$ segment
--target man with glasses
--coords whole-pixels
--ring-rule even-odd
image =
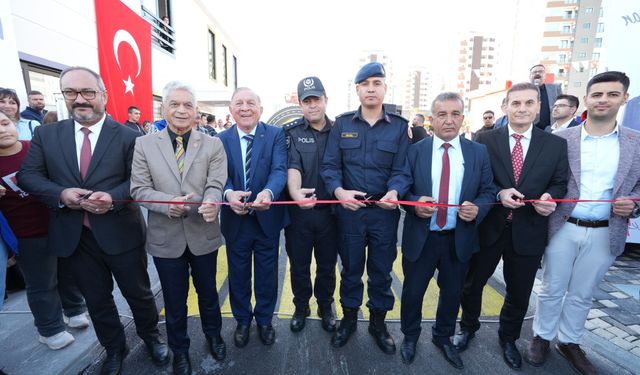
[[[543,130],[551,124],[551,113],[552,107],[555,102],[557,97],[562,94],[561,84],[545,83],[546,71],[545,65],[537,64],[532,67],[529,74],[530,82],[538,88],[540,95],[540,110],[534,122],[535,126]]]
[[[487,131],[492,130],[495,128],[494,120],[495,116],[494,112],[490,110],[488,110],[483,113],[483,127],[476,131],[474,135],[473,140],[474,141],[477,139],[478,135],[482,133]]]
[[[575,114],[579,105],[579,100],[576,96],[563,94],[558,96],[558,97],[552,108],[552,116],[555,122],[545,128],[546,132],[554,133],[561,130],[579,125],[575,118]]]
[[[132,311],[138,335],[143,339],[155,364],[165,364],[169,361],[167,345],[162,341],[158,328],[158,313],[150,286],[145,248],[144,223],[138,204],[130,202],[130,176],[135,140],[138,135],[106,116],[105,107],[108,97],[101,76],[86,67],[70,67],[60,74],[60,86],[71,118],[51,125],[36,128],[29,152],[17,177],[21,188],[32,193],[48,206],[54,219],[49,222],[49,237],[48,250],[53,255],[57,255],[72,273],[85,299],[96,334],[108,353],[100,374],[120,374],[122,362],[128,351],[124,330],[112,294],[114,277]]]

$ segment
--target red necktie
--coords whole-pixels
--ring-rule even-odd
[[[514,133],[512,136],[516,142],[512,151],[511,155],[513,171],[514,179],[517,188],[523,165],[523,150],[521,142],[523,135]],[[513,211],[509,211],[508,220],[512,220],[513,216]]]
[[[91,149],[91,142],[89,138],[91,132],[90,128],[82,127],[81,130],[84,134],[84,138],[80,153],[80,173],[83,181],[85,177],[88,170],[91,159],[92,154]],[[87,228],[91,228],[89,221],[87,212],[85,212],[83,218],[83,225],[87,227]]]
[[[450,164],[448,152],[448,148],[452,145],[445,143],[441,146],[444,148],[442,159],[442,167],[440,181],[439,192],[438,199],[439,203],[446,204],[448,203],[449,182],[450,176]],[[446,224],[447,220],[447,206],[440,206],[437,210],[436,224],[442,229]]]

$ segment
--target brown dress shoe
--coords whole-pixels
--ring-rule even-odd
[[[538,367],[544,364],[549,347],[550,343],[548,340],[543,339],[535,335],[533,339],[527,348],[524,354],[524,358],[526,362],[533,366]]]
[[[593,365],[587,358],[585,352],[581,349],[579,345],[572,343],[565,344],[561,343],[557,343],[555,346],[556,350],[571,364],[573,368],[581,374],[586,375],[597,375],[597,370]]]

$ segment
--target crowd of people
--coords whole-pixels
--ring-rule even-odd
[[[277,299],[279,239],[284,228],[295,308],[289,327],[294,333],[304,330],[312,296],[316,298],[322,328],[332,334],[330,344],[337,349],[346,345],[357,328],[365,288],[362,278],[366,266],[370,334],[382,353],[395,354],[397,343],[386,327],[386,315],[394,306],[391,271],[397,255],[397,232],[401,214],[398,201],[406,201],[401,247],[404,278],[401,299],[402,361],[413,363],[421,330],[423,297],[436,270],[440,294],[431,342],[455,369],[464,369],[462,354],[480,329],[482,290],[502,259],[507,290],[499,319],[498,339],[505,363],[512,369],[521,369],[523,360],[536,367],[543,364],[553,340],[557,351],[582,374],[598,373],[580,346],[593,291],[624,246],[628,219],[640,216],[640,134],[615,122],[617,113],[628,97],[629,78],[622,72],[604,72],[589,80],[583,101],[589,115],[580,127],[574,117],[580,101],[574,96],[562,95],[559,86],[543,83],[544,65],[531,67],[531,81],[512,85],[502,103],[504,121],[488,110],[483,115],[484,127],[469,138],[461,134],[464,117],[464,100],[458,93],[442,92],[432,101],[429,134],[423,127],[425,116],[417,115],[411,123],[384,108],[386,69],[379,63],[367,63],[357,72],[354,82],[361,106],[332,120],[325,114],[329,98],[319,77],[306,77],[297,84],[302,117],[280,128],[259,121],[263,111],[259,95],[246,86],[234,90],[228,111],[236,124],[199,113],[195,92],[188,84],[172,81],[165,86],[162,97],[162,122],[139,125],[140,109],[129,107],[129,120],[122,126],[105,113],[107,97],[101,75],[85,67],[70,67],[60,74],[60,87],[71,118],[45,126],[43,94],[30,91],[28,109],[19,114],[20,103],[14,90],[0,89],[0,271],[13,253],[26,280],[27,297],[41,342],[56,351],[74,342],[66,327],[93,327],[107,354],[101,374],[119,374],[128,349],[112,293],[114,278],[132,311],[137,330],[155,364],[168,364],[172,352],[174,374],[191,374],[186,304],[190,276],[197,292],[202,330],[212,357],[220,362],[227,358],[216,281],[218,248],[226,244],[231,309],[236,325],[232,340],[238,349],[248,345],[253,320],[262,344],[273,345],[277,336],[272,321]],[[522,355],[517,345],[540,261],[544,272],[533,325],[533,339]],[[167,344],[158,329],[158,316],[147,271],[147,253],[151,255],[160,280],[166,314]],[[337,324],[333,296],[337,283],[335,271],[339,255],[341,263],[339,289],[343,317]],[[316,263],[315,281],[311,279],[312,256]],[[146,224],[139,206],[148,209]],[[455,333],[459,308],[463,314]]]

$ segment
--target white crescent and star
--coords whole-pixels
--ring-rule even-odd
[[[125,43],[129,45],[133,51],[136,57],[137,61],[137,72],[134,78],[138,77],[141,71],[141,57],[139,48],[135,40],[131,34],[127,31],[123,29],[119,29],[114,35],[113,42],[113,49],[115,57],[117,64],[120,69],[120,65],[118,53],[118,49],[121,43]],[[125,94],[130,92],[134,95],[133,89],[135,85],[132,81],[130,74],[127,80],[122,80],[125,85]]]

